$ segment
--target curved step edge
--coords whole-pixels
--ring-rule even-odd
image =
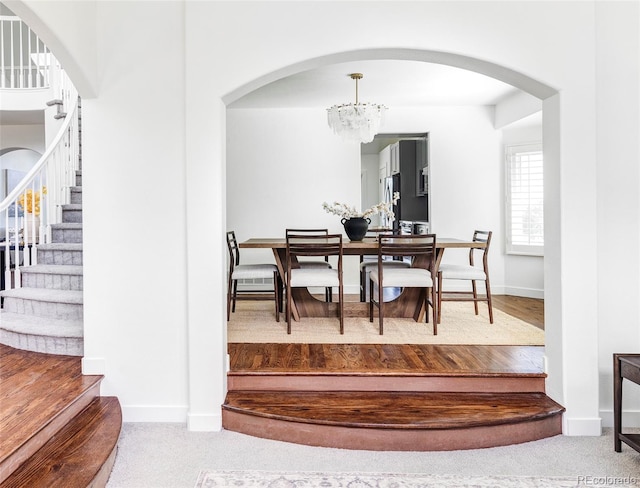
[[[97,397],[80,413],[11,474],[2,484],[2,488],[15,488],[27,486],[66,487],[72,486],[79,488],[83,487],[100,488],[105,487],[114,464],[122,425],[122,414],[120,404],[116,397]]]
[[[476,449],[511,445],[538,440],[562,434],[562,413],[531,421],[476,427],[448,429],[407,429],[363,428],[293,422],[245,414],[224,409],[222,415],[223,427],[228,430],[262,438],[312,446],[357,450],[388,451],[443,451]]]

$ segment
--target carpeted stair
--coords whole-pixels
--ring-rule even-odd
[[[83,356],[83,279],[82,256],[82,171],[78,171],[76,177],[76,186],[71,188],[71,199],[68,205],[63,206],[62,217],[63,223],[52,225],[52,243],[37,245],[37,265],[21,268],[21,287],[11,290],[4,290],[0,292],[3,304],[0,313],[0,343],[16,348],[36,352],[75,356]]]

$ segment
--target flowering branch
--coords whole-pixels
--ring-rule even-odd
[[[400,197],[399,192],[394,192],[392,202],[381,202],[369,208],[362,212],[358,212],[353,206],[349,206],[343,203],[335,202],[330,206],[326,201],[322,205],[323,209],[328,213],[343,217],[344,218],[367,218],[377,213],[384,213],[389,219],[393,220],[395,217],[392,206],[396,204]]]

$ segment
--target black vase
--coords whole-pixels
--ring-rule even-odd
[[[351,241],[362,241],[367,232],[370,221],[371,220],[367,218],[356,217],[348,219],[344,218],[341,221],[344,227],[345,231],[347,235]]]

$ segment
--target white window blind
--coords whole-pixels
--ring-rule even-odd
[[[507,221],[507,253],[520,254],[543,255],[544,243],[544,192],[542,143],[537,143],[512,146],[506,146],[507,174],[507,207],[506,211]]]

